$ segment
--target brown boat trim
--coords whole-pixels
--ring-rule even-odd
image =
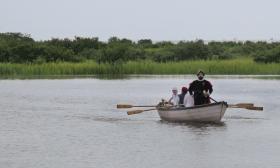
[[[173,107],[169,108],[163,107],[158,107],[157,110],[164,111],[175,111],[182,110],[193,109],[206,107],[213,106],[217,105],[222,104],[226,105],[227,108],[228,106],[227,102],[222,101],[220,102],[214,103],[201,105],[197,105],[192,107],[185,107],[171,108]]]

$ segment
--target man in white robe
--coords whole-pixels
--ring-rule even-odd
[[[178,90],[175,86],[172,90],[172,96],[169,100],[168,102],[173,105],[176,106],[180,105],[179,104],[179,101],[180,99],[178,95]]]
[[[187,93],[184,98],[184,106],[186,107],[190,107],[194,106],[194,100],[193,96]]]

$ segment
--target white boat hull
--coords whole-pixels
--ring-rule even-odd
[[[190,121],[209,122],[220,122],[227,108],[227,103],[225,102],[217,102],[219,103],[214,103],[210,104],[197,106],[191,107],[170,108],[158,108],[158,113],[162,120],[164,120],[174,122],[186,122]]]

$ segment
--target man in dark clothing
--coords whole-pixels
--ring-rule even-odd
[[[181,92],[182,93],[178,95],[179,97],[179,104],[180,106],[184,106],[184,100],[186,93],[187,95],[188,89],[186,87],[182,87]]]
[[[190,85],[189,89],[189,93],[194,96],[194,101],[195,105],[209,104],[210,102],[210,95],[213,91],[212,84],[208,81],[204,79],[205,74],[204,72],[200,70],[197,74],[198,80],[193,81]]]

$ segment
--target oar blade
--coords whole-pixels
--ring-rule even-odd
[[[263,111],[263,107],[257,107],[253,106],[255,107],[248,107],[245,109],[252,110]]]
[[[144,110],[131,110],[133,111],[128,111],[127,114],[129,115],[138,114],[144,112]]]
[[[133,106],[132,105],[124,104],[117,104],[117,108],[132,108]]]
[[[255,105],[252,103],[240,103],[236,104],[229,104],[228,107],[233,108],[243,108],[252,107]]]

